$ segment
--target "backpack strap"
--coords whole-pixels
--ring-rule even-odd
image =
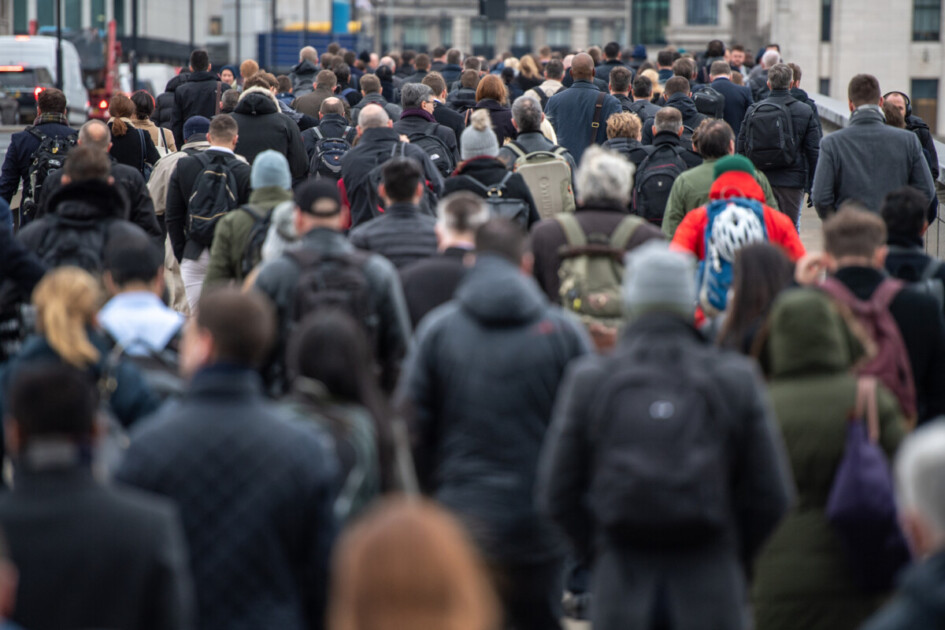
[[[557,146],[551,151],[556,155],[564,158],[564,154],[568,152],[568,148],[561,146]]]
[[[932,257],[920,276],[920,281],[923,281],[935,279],[941,269],[945,266],[945,262],[936,258]]]
[[[603,103],[607,95],[606,93],[600,92],[595,100],[593,119],[591,125],[588,145],[594,144],[600,125],[600,121],[602,114]]]
[[[885,278],[875,290],[869,300],[869,302],[884,309],[888,309],[891,303],[904,286],[902,281],[892,278]]]
[[[250,215],[254,222],[258,222],[264,220],[265,218],[262,213],[258,211],[260,209],[254,207],[247,204],[238,208]]]
[[[352,133],[356,131],[356,128],[351,126],[346,126],[343,132],[343,137],[350,145],[353,141],[353,138],[349,139],[349,137]]]
[[[575,215],[570,213],[559,213],[553,217],[560,225],[564,233],[567,243],[570,248],[577,248],[587,246],[587,239],[584,231],[581,227]]]
[[[504,146],[516,154],[516,159],[518,158],[525,157],[527,154],[523,148],[513,139]]]
[[[501,197],[506,188],[506,185],[508,181],[514,173],[509,170],[498,184],[494,185],[490,188],[490,192],[496,191]]]
[[[617,250],[622,251],[626,250],[628,243],[638,229],[642,224],[643,220],[635,216],[625,216],[617,226],[611,236],[610,242],[612,247]]]
[[[877,378],[870,376],[860,376],[857,382],[857,392],[854,410],[854,421],[864,421],[866,425],[869,441],[874,444],[878,442],[880,435],[879,419],[877,397]]]
[[[317,126],[313,128],[313,133],[316,137],[316,141],[320,141],[324,139],[324,136],[320,130]]]

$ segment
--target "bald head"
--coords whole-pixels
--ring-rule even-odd
[[[388,126],[390,122],[390,118],[384,108],[375,104],[368,104],[361,111],[358,118],[358,127],[362,129],[378,128]]]
[[[571,71],[572,77],[576,80],[591,80],[594,75],[594,69],[595,65],[592,57],[586,53],[580,53],[574,56],[571,65]]]
[[[77,142],[82,145],[94,147],[103,151],[107,151],[111,142],[111,136],[110,131],[105,122],[98,120],[90,120],[81,126],[78,136]]]

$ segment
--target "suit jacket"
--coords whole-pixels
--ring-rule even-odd
[[[90,470],[74,466],[34,472],[22,464],[18,466],[16,488],[0,496],[0,522],[9,545],[11,557],[19,571],[19,585],[14,620],[27,629],[46,630],[61,628],[106,628],[120,630],[174,629],[192,627],[193,595],[186,548],[177,509],[168,501],[117,485],[108,487],[95,481]]]
[[[737,137],[747,109],[753,102],[751,91],[748,87],[734,84],[728,77],[719,77],[711,82],[710,86],[725,97],[723,118],[731,127],[736,137]]]
[[[591,133],[596,101],[601,92],[590,82],[581,80],[574,82],[570,88],[551,97],[546,106],[545,111],[554,128],[559,144],[567,148],[579,165],[584,151],[590,144],[602,144],[607,140],[606,123],[609,116],[622,111],[619,101],[609,93],[604,97],[598,127],[595,133]]]

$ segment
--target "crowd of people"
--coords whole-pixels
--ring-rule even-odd
[[[783,59],[776,44],[751,52],[714,40],[699,54],[608,45],[563,55],[550,50],[489,60],[440,47],[428,53],[303,49],[290,73],[273,75],[251,59],[216,69],[203,49],[157,98],[144,91],[112,97],[108,120],[69,127],[64,94],[51,87],[38,94],[36,122],[13,136],[0,173],[0,404],[4,466],[0,508],[0,628],[400,630],[414,628],[549,630],[571,617],[601,630],[933,628],[945,624],[945,284],[945,264],[924,252],[924,233],[937,215],[938,158],[928,125],[915,116],[905,92],[883,92],[875,76],[859,73],[848,82],[849,126],[825,136],[798,66]],[[808,252],[799,235],[805,199],[822,221],[824,252]]]

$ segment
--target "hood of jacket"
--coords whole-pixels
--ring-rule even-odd
[[[486,109],[493,112],[499,112],[510,111],[508,107],[501,104],[493,99],[483,99],[475,104],[475,109]]]
[[[789,94],[794,98],[799,101],[807,103],[811,102],[809,96],[806,91],[798,87],[794,87],[789,90]]]
[[[234,113],[256,116],[269,114],[280,113],[281,109],[278,101],[274,95],[267,89],[260,87],[252,87],[242,93],[235,109]]]
[[[171,78],[167,83],[165,89],[166,92],[173,92],[182,84],[186,82],[189,78],[189,73],[182,72],[177,75]]]
[[[371,93],[364,95],[361,101],[358,105],[359,112],[366,104],[377,104],[383,106],[387,105],[388,103],[387,99],[380,93]]]
[[[674,108],[681,112],[684,121],[689,119],[699,113],[692,99],[684,94],[675,94],[666,102],[666,106]]]
[[[62,217],[71,219],[86,220],[106,218],[124,218],[127,214],[128,202],[117,186],[100,180],[88,180],[61,186],[52,194],[46,206],[56,214]]]
[[[496,169],[507,170],[504,163],[495,157],[484,155],[470,158],[459,164],[454,171],[454,175],[465,175],[474,177],[479,173]]]
[[[822,291],[811,288],[785,290],[775,301],[769,319],[767,334],[764,339],[764,360],[772,377],[846,372],[865,354],[864,347],[830,298]]]
[[[545,299],[537,285],[532,279],[526,276],[512,263],[496,255],[490,254],[479,254],[474,267],[468,271],[456,292],[456,298],[463,310],[479,322],[492,327],[521,325],[538,319],[546,307]]]
[[[211,81],[218,82],[219,80],[218,76],[216,73],[209,71],[198,71],[190,73],[187,82],[202,82]]]
[[[290,71],[298,75],[316,75],[319,71],[318,67],[313,64],[308,60],[304,59],[294,66]]]
[[[754,175],[741,171],[728,171],[717,178],[710,188],[709,196],[711,200],[728,199],[734,197],[741,197],[756,200],[764,205],[766,199],[764,192]]]

